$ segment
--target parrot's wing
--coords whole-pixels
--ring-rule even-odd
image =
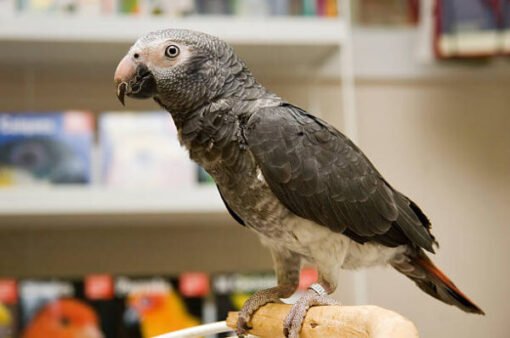
[[[347,137],[325,122],[290,104],[284,104],[280,106],[261,109],[250,118],[245,128],[245,135],[248,145],[269,187],[280,201],[290,210],[297,215],[327,227],[336,232],[341,232],[358,242],[374,241],[389,246],[413,244],[431,251],[434,239],[430,232],[430,223],[427,218],[415,204],[388,184],[361,151]]]

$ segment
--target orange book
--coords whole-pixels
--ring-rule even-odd
[[[335,0],[326,0],[325,7],[325,16],[330,17],[334,17],[338,16],[338,11],[339,13],[337,6],[337,1]]]

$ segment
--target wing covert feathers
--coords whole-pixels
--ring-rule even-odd
[[[337,130],[318,118],[292,105],[285,104],[277,107],[264,108],[253,115],[248,122],[245,133],[248,145],[269,186],[278,199],[291,211],[301,217],[311,220],[336,232],[341,232],[361,243],[373,241],[389,246],[408,244],[432,251],[434,239],[430,232],[430,222],[415,204],[388,184],[357,146]]]

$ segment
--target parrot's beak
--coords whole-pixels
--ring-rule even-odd
[[[128,54],[119,63],[115,72],[114,81],[116,88],[116,95],[123,106],[125,95],[136,98],[148,98],[153,96],[156,92],[156,82],[152,74],[145,64],[141,63],[135,63],[131,56]]]

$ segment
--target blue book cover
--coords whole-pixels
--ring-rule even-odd
[[[78,111],[60,113],[0,113],[0,186],[46,183],[57,184],[86,184],[91,182],[91,156],[93,141],[93,117],[90,113]]]

